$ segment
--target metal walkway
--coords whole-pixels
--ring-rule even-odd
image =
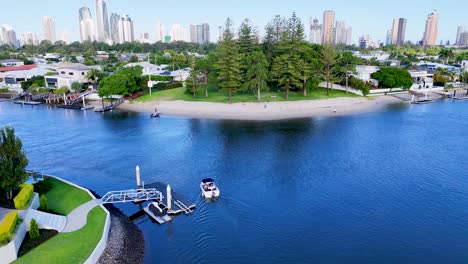
[[[135,203],[153,200],[161,201],[164,197],[161,192],[154,188],[149,189],[131,190],[115,191],[109,192],[103,196],[100,200],[101,200],[100,204],[109,204],[120,203],[135,202]]]

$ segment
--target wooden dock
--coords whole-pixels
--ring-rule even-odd
[[[171,193],[172,195],[172,204],[171,209],[167,211],[169,215],[175,215],[183,213],[188,214],[192,212],[195,208],[195,203],[191,201],[183,195],[172,189]],[[160,182],[155,182],[157,183],[145,184],[145,188],[154,188],[158,190],[167,196],[166,192],[167,184]],[[162,207],[167,208],[167,198],[157,201]]]
[[[23,101],[17,100],[19,101],[14,101],[14,104],[30,105],[38,105],[42,104],[42,102],[30,101]]]

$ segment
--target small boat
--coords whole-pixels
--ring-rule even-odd
[[[454,100],[468,100],[468,96],[464,96],[466,97],[453,97]]]
[[[161,208],[158,203],[154,202],[153,202],[143,209],[147,214],[160,224],[162,224],[166,222],[173,220],[172,219],[166,212],[166,211]]]
[[[159,118],[161,114],[162,113],[158,111],[156,112],[151,114],[150,117],[153,118]]]
[[[209,178],[205,179],[203,179],[200,185],[202,196],[209,199],[219,197],[220,193],[220,191],[215,184],[213,179]]]

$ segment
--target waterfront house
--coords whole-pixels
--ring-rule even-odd
[[[4,67],[21,66],[25,65],[23,64],[25,63],[21,60],[13,59],[3,59],[5,60],[0,60],[0,65]]]
[[[3,88],[9,88],[7,89],[20,92],[22,91],[21,87],[21,83],[30,79],[35,76],[42,76],[49,71],[45,68],[34,65],[23,65],[21,66],[0,67],[0,87]]]
[[[51,88],[51,89],[63,87],[67,87],[71,90],[71,87],[74,82],[83,83],[88,83],[89,81],[87,77],[88,72],[91,68],[83,64],[77,63],[61,63],[56,66],[55,70],[57,73],[57,75],[48,76],[44,76],[45,80],[45,84],[47,88]]]

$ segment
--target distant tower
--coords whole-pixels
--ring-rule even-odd
[[[119,28],[119,43],[132,42],[136,41],[135,40],[134,35],[134,29],[133,22],[129,16],[130,15],[124,15],[120,17]]]
[[[398,18],[400,19],[394,19],[393,22],[392,32],[391,39],[391,44],[400,46],[404,44],[405,40],[406,28],[407,20],[403,18]]]
[[[324,12],[323,19],[323,31],[322,44],[326,44],[329,45],[333,44],[334,40],[334,26],[335,16],[335,12],[329,10]]]
[[[425,31],[423,40],[424,46],[433,46],[437,45],[438,31],[439,15],[437,11],[435,11],[428,15],[428,17],[426,21]]]
[[[96,0],[96,14],[97,36],[97,40],[101,42],[105,42],[109,40],[110,38],[109,20],[107,10],[107,1],[105,0]]]
[[[121,17],[118,14],[112,13],[110,19],[111,35],[111,39],[114,44],[120,43],[120,38],[119,25]]]
[[[53,44],[56,42],[55,22],[51,17],[48,17],[46,16],[42,18],[42,26],[43,38]]]
[[[322,26],[317,18],[312,19],[314,20],[311,19],[310,24],[310,32],[309,37],[310,43],[315,44],[322,44]]]
[[[338,44],[346,44],[346,25],[344,21],[336,21],[335,36],[335,43]]]
[[[81,42],[83,42],[87,41],[91,42],[95,40],[95,28],[94,21],[93,21],[90,9],[87,7],[83,7],[79,9],[79,18],[80,32],[80,36]]]

